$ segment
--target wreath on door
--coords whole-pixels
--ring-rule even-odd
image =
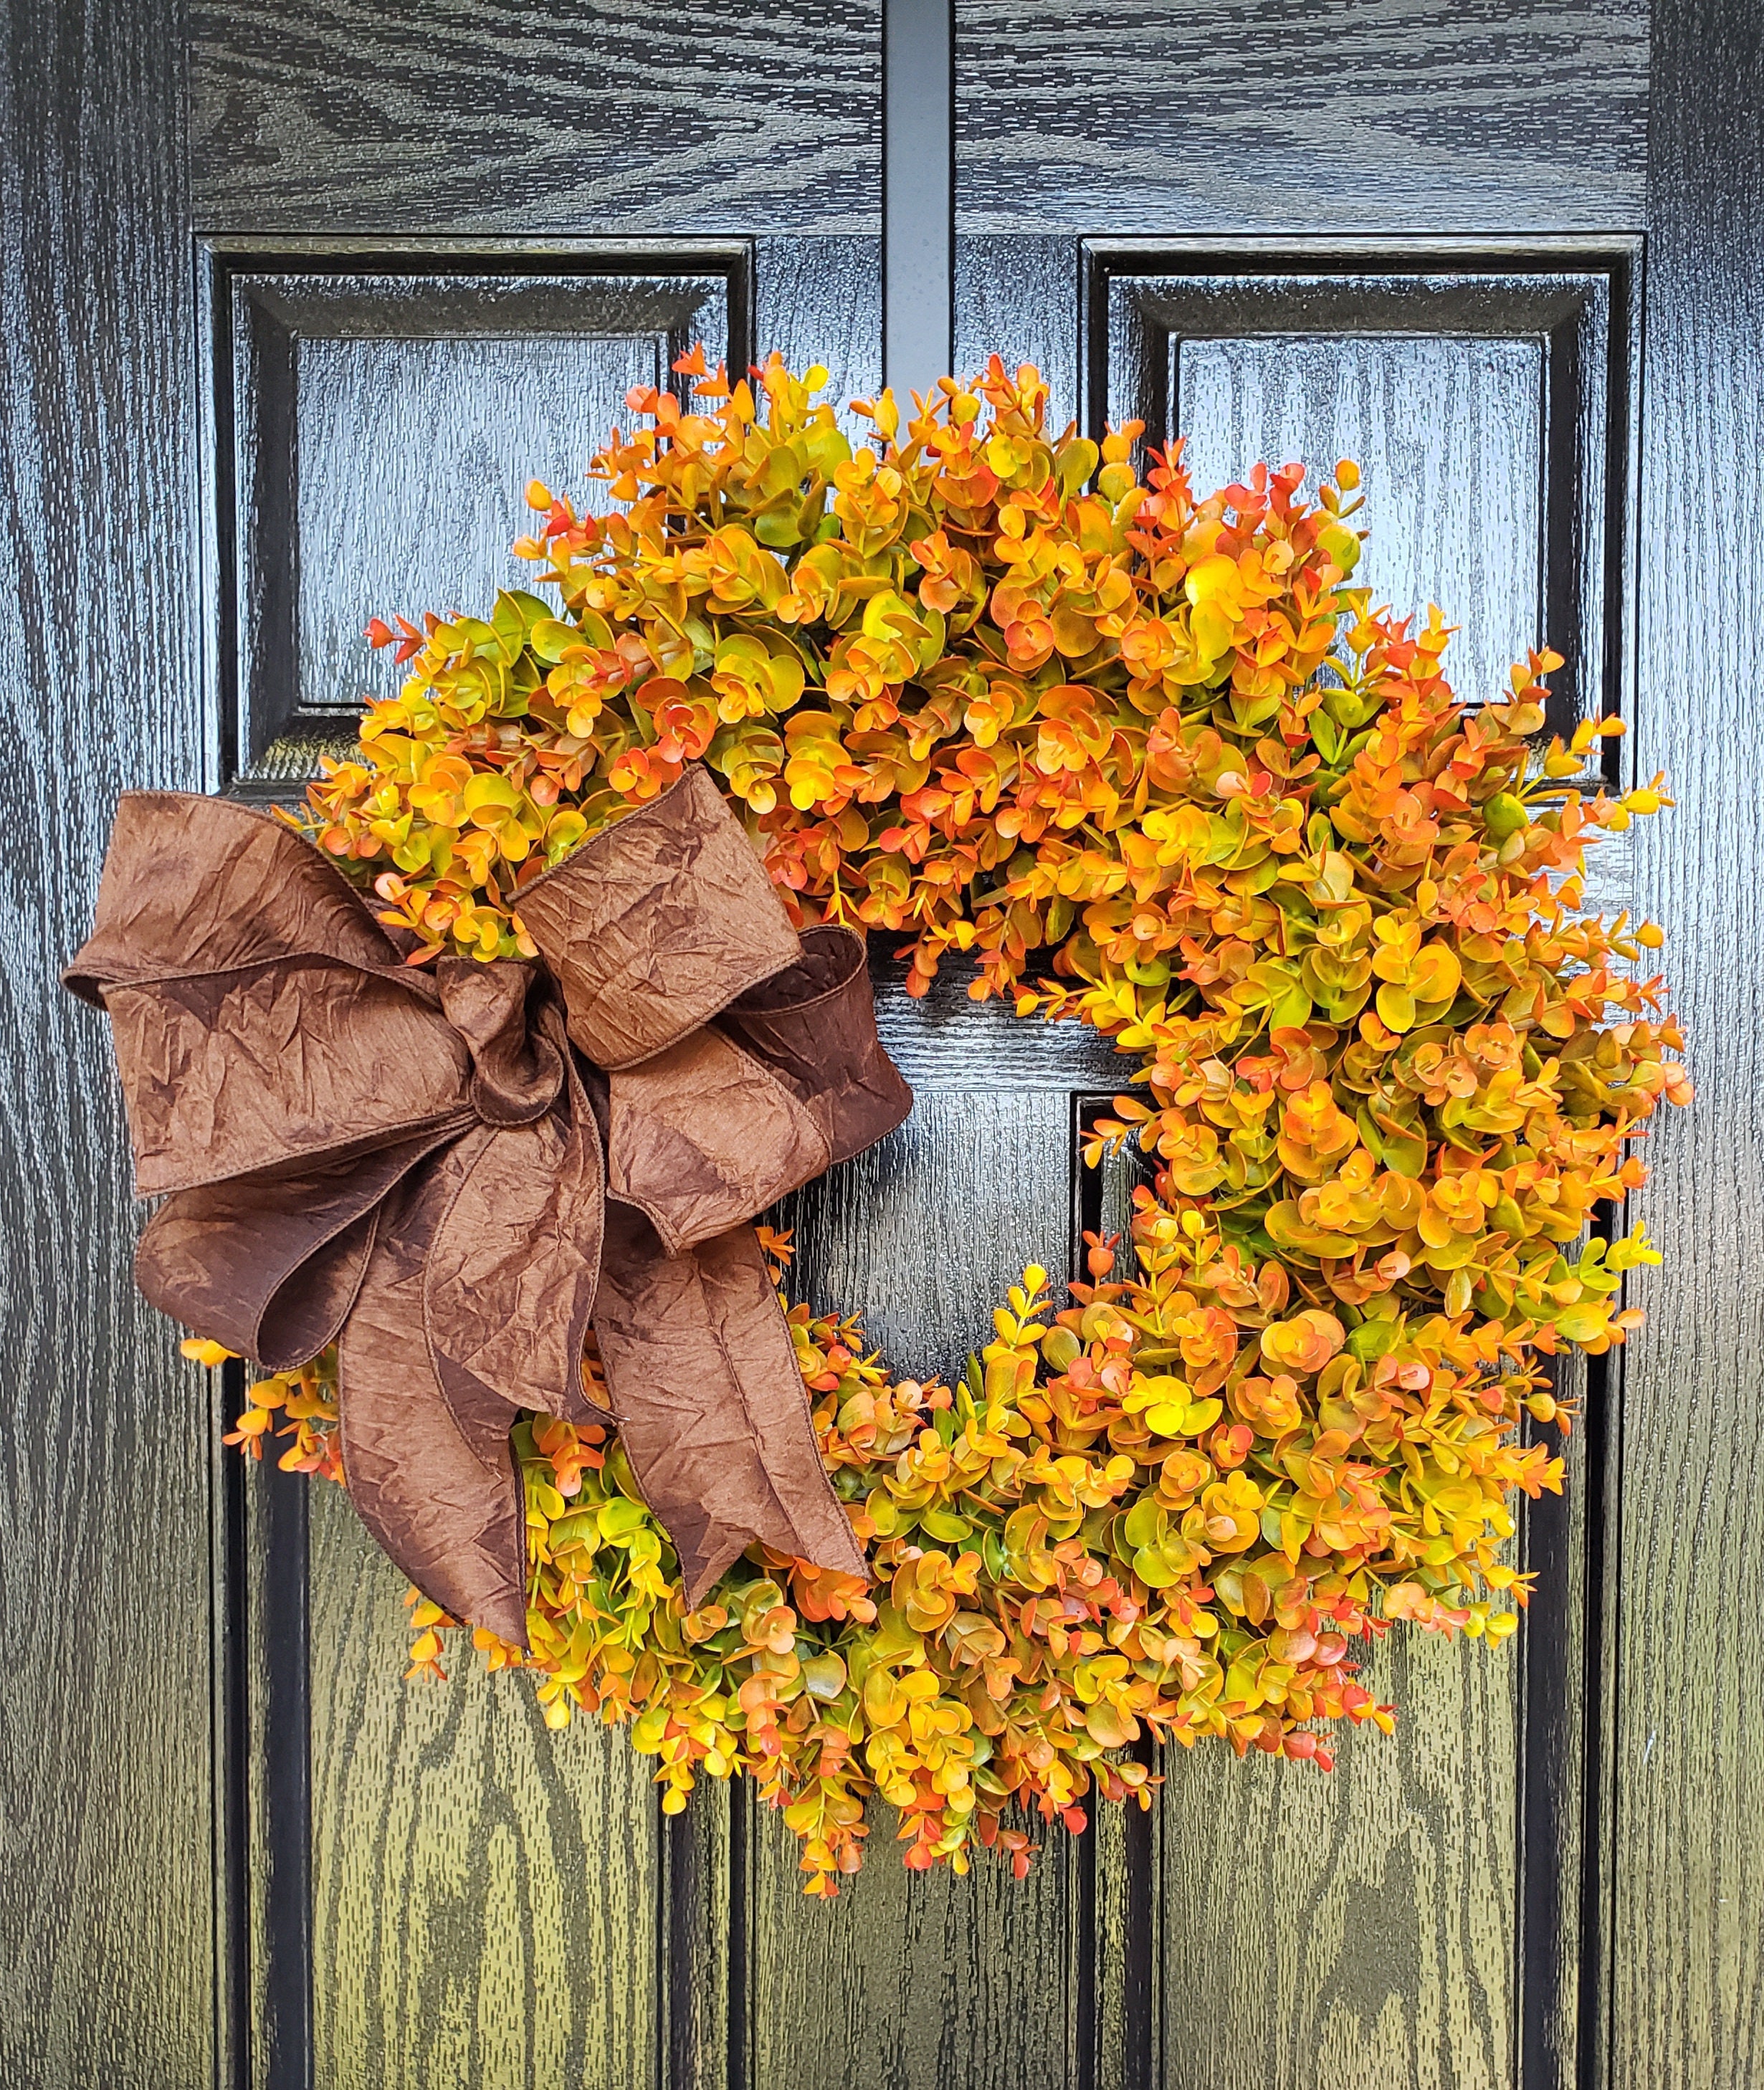
[[[416,973],[454,971],[449,1019],[471,1036],[458,962],[534,960],[557,869],[716,781],[800,933],[875,932],[910,954],[910,992],[954,962],[1022,1017],[1091,1023],[1132,1066],[1085,1150],[1142,1149],[1130,1245],[1089,1236],[1086,1282],[1027,1268],[957,1384],[897,1378],[852,1319],[796,1303],[786,1316],[820,1456],[862,1561],[756,1543],[698,1588],[617,1428],[603,1337],[584,1348],[580,1404],[521,1419],[512,1439],[525,1497],[525,1630],[472,1632],[489,1667],[526,1669],[553,1727],[581,1709],[626,1726],[678,1813],[699,1778],[746,1772],[799,1838],[808,1893],[829,1894],[860,1864],[871,1795],[894,1808],[908,1866],[966,1868],[976,1841],[1027,1870],[1036,1821],[1081,1826],[1087,1797],[1151,1804],[1147,1736],[1331,1765],[1327,1722],[1393,1725],[1351,1658],[1397,1620],[1499,1643],[1515,1630],[1530,1582],[1504,1558],[1516,1494],[1561,1490],[1563,1464],[1528,1426],[1570,1426],[1547,1368],[1565,1348],[1603,1353],[1640,1322],[1619,1292],[1648,1243],[1588,1232],[1646,1172],[1628,1147],[1658,1103],[1691,1095],[1646,959],[1660,931],[1581,913],[1582,846],[1669,802],[1657,783],[1620,793],[1581,785],[1613,720],[1539,745],[1551,653],[1534,653],[1495,701],[1461,703],[1443,677],[1448,626],[1396,618],[1357,587],[1356,469],[1306,495],[1295,466],[1196,500],[1177,445],[1135,467],[1136,422],[1092,441],[1046,429],[1047,387],[1033,368],[939,383],[903,430],[893,395],[858,404],[877,440],[854,451],[820,393],[828,376],[769,363],[735,383],[694,354],[690,398],[643,386],[588,474],[612,498],[598,517],[532,484],[536,528],[514,546],[553,594],[503,593],[490,613],[369,625],[410,673],[398,696],[370,703],[352,756],[327,763],[292,824],[365,896]],[[257,1380],[229,1443],[366,1490],[381,1477],[342,1469],[335,1346]],[[410,1675],[437,1676],[454,1615],[414,1588]],[[761,1227],[771,1283],[784,1283],[789,1240]]]

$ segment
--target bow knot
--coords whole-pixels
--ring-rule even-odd
[[[544,994],[540,978],[534,967],[518,961],[497,961],[485,965],[466,957],[441,958],[437,970],[442,1013],[467,1046],[474,1065],[468,1098],[481,1123],[500,1128],[530,1125],[551,1110],[564,1086],[564,1060],[557,1043],[544,1032],[544,1009],[531,1007],[536,993]]]
[[[749,1221],[778,1198],[884,1134],[907,1115],[912,1097],[878,1042],[860,939],[835,927],[794,933],[750,844],[699,769],[523,888],[519,904],[537,963],[443,959],[432,972],[411,967],[338,871],[286,824],[232,802],[171,793],[127,793],[119,806],[92,935],[63,976],[72,991],[110,1013],[141,1195],[166,1197],[142,1236],[136,1275],[148,1299],[189,1326],[275,1370],[338,1342],[342,1454],[352,1501],[387,1553],[448,1611],[525,1645],[525,1526],[508,1430],[520,1411],[604,1421],[583,1394],[583,1345],[592,1320],[613,1414],[639,1484],[677,1546],[691,1603],[752,1542],[861,1576],[864,1561],[822,1467],[793,1344]]]

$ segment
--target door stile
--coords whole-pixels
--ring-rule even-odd
[[[209,1586],[214,1516],[207,1389],[133,1291],[127,1143],[102,1018],[68,1002],[56,972],[87,933],[116,795],[129,785],[200,785],[201,723],[189,628],[191,431],[183,8],[174,0],[118,8],[14,6],[0,49],[0,140],[4,140],[0,541],[9,929],[0,1073],[6,1332],[3,1641],[6,1797],[0,2079],[58,2086],[132,2075],[203,2084],[217,2067],[213,1636]]]
[[[884,382],[894,390],[905,421],[910,416],[910,393],[927,393],[950,368],[953,340],[955,0],[882,0],[882,209],[883,346]]]
[[[1159,1939],[1162,1923],[1160,1808],[1105,1803],[1093,1794],[1078,1852],[1081,1908],[1079,2083],[1082,2090],[1155,2090],[1161,2019]],[[1152,1165],[1141,1150],[1131,1145],[1104,1156],[1095,1169],[1082,1165],[1082,1144],[1097,1116],[1113,1114],[1113,1090],[1073,1097],[1072,1275],[1086,1278],[1085,1232],[1118,1237],[1113,1276],[1118,1279],[1133,1271],[1133,1191],[1151,1179]],[[1160,1777],[1164,1751],[1144,1730],[1125,1753]]]
[[[1640,493],[1639,700],[1625,772],[1637,784],[1664,770],[1679,810],[1643,824],[1635,846],[1637,904],[1666,927],[1672,1002],[1682,1013],[1698,1100],[1655,1130],[1646,1150],[1653,1178],[1636,1202],[1665,1262],[1633,1274],[1633,1294],[1650,1315],[1621,1370],[1620,1636],[1612,1777],[1605,1802],[1614,1860],[1608,1876],[1610,2084],[1616,2090],[1678,2083],[1710,2090],[1756,2080],[1764,2047],[1764,1879],[1756,1826],[1764,1800],[1764,1263],[1758,1248],[1764,1176],[1758,1111],[1764,1019],[1764,839],[1758,794],[1759,632],[1764,626],[1764,578],[1756,521],[1764,495],[1759,431],[1759,342],[1764,338],[1764,41],[1746,0],[1656,0],[1653,7],[1644,423]]]

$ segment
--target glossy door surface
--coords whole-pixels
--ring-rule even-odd
[[[0,2079],[24,2086],[645,2090],[1241,2090],[1745,2084],[1758,2057],[1764,1876],[1753,1826],[1764,1783],[1760,1277],[1758,712],[1764,55],[1742,0],[1498,0],[1473,11],[1385,0],[1046,7],[989,0],[718,9],[299,0],[20,5],[0,73],[6,915],[0,1557],[5,1653]],[[103,1026],[54,985],[88,918],[114,796],[136,784],[288,797],[391,671],[357,636],[370,613],[480,604],[506,578],[527,478],[571,486],[623,400],[695,339],[738,364],[775,346],[859,396],[934,352],[1041,363],[1061,416],[1186,434],[1198,478],[1223,484],[1259,458],[1363,463],[1379,594],[1457,621],[1457,686],[1485,693],[1539,636],[1565,654],[1559,712],[1624,715],[1625,773],[1669,770],[1680,808],[1610,854],[1598,897],[1663,918],[1702,1098],[1649,1142],[1655,1179],[1637,1203],[1668,1258],[1633,1287],[1651,1322],[1622,1359],[1582,1371],[1569,1496],[1530,1513],[1523,1543],[1542,1585],[1527,1632],[1503,1654],[1393,1634],[1367,1678],[1405,1709],[1396,1740],[1349,1737],[1334,1774],[1173,1752],[1155,1811],[1052,1837],[1030,1878],[907,1877],[882,1836],[836,1906],[803,1901],[789,1835],[740,1787],[668,1822],[624,1739],[584,1720],[552,1735],[518,1679],[402,1683],[402,1585],[336,1494],[222,1452],[234,1385],[197,1370],[132,1291],[127,1153]],[[1023,1261],[1070,1268],[1078,1228],[1121,1213],[1128,1182],[1079,1168],[1078,1129],[1119,1077],[1095,1042],[970,1005],[953,976],[914,1005],[876,952],[882,1027],[919,1099],[906,1127],[793,1201],[802,1295],[858,1311],[903,1372],[956,1370]]]

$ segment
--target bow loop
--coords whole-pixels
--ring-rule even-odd
[[[230,801],[158,793],[125,794],[119,805],[101,887],[95,930],[62,977],[75,995],[108,1011],[127,1103],[139,1195],[157,1195],[282,1168],[303,1174],[320,1157],[364,1152],[425,1127],[468,1120],[469,1052],[441,1012],[437,981],[402,964],[398,950],[333,865],[283,823]]]
[[[746,991],[795,961],[798,940],[762,866],[703,770],[693,768],[667,791],[600,832],[561,866],[536,879],[519,893],[519,917],[561,991],[571,1041],[594,1064],[613,1072],[638,1065],[695,1032]]]
[[[879,1043],[862,939],[847,929],[824,925],[805,931],[796,961],[737,998],[711,1026],[636,1068],[612,1075],[610,1084],[609,1170],[612,1193],[644,1211],[670,1254],[724,1232],[892,1131],[911,1108],[911,1093]]]
[[[863,939],[846,928],[823,924],[803,931],[798,961],[745,992],[727,1011],[721,1026],[802,1099],[826,1141],[829,1164],[850,1159],[894,1129],[911,1109],[911,1092],[880,1043]]]
[[[71,990],[110,1013],[142,1196],[170,1193],[143,1233],[136,1275],[152,1302],[231,1348],[284,1370],[338,1342],[343,1460],[355,1503],[386,1552],[447,1610],[525,1645],[525,1529],[507,1433],[523,1410],[592,1421],[580,1362],[592,1316],[618,1424],[644,1494],[676,1542],[691,1602],[753,1541],[861,1576],[864,1561],[822,1469],[789,1333],[747,1222],[768,1204],[898,1124],[912,1099],[877,1041],[860,940],[841,930],[811,930],[799,943],[759,862],[706,775],[696,769],[522,891],[519,909],[539,963],[444,959],[432,974],[411,965],[338,870],[287,825],[234,802],[170,793],[129,793],[118,810],[93,935],[63,976]]]

